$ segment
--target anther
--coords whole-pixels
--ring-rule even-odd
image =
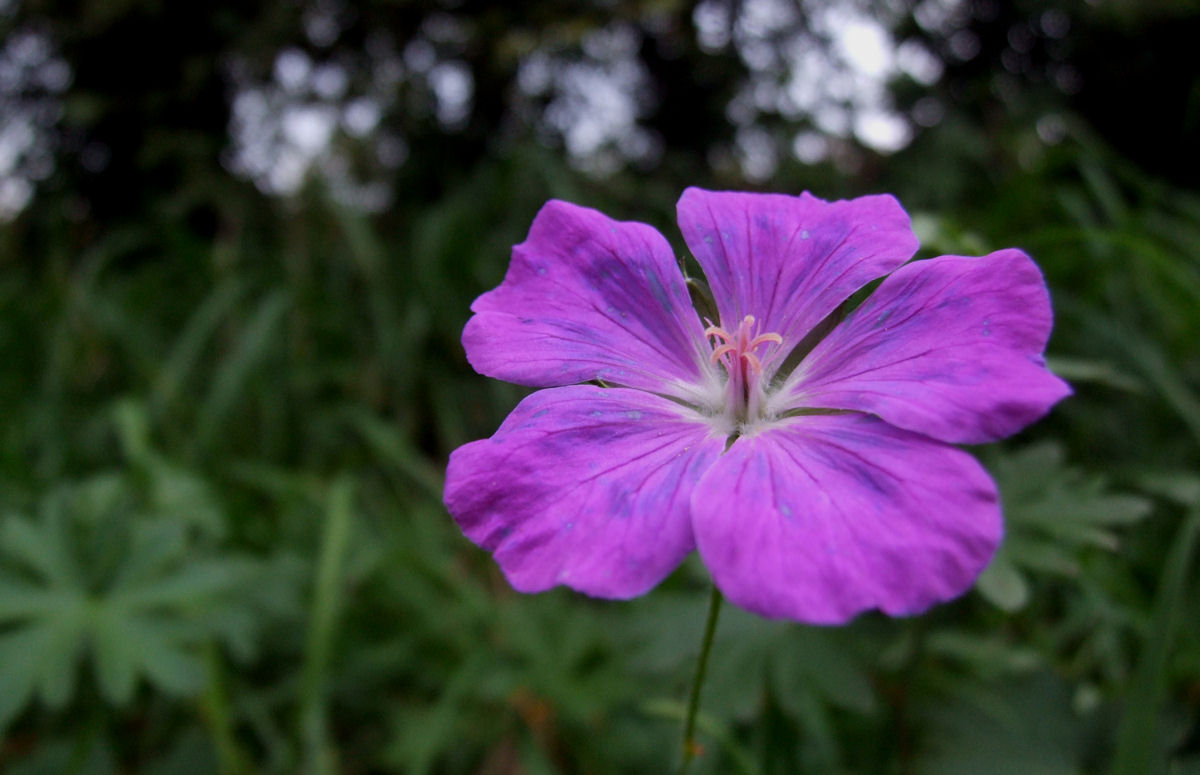
[[[782,345],[782,336],[772,332],[755,334],[756,318],[746,314],[733,332],[705,320],[708,325],[704,332],[714,348],[711,357],[712,364],[722,363],[728,376],[726,402],[726,412],[733,418],[743,421],[757,415],[763,396],[762,376],[764,371],[762,357],[758,350],[769,345]]]

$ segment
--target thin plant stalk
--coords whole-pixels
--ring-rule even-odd
[[[704,680],[723,597],[718,589],[714,586],[711,594],[704,633],[686,713],[682,749],[682,758],[681,775],[686,775],[692,762],[699,750],[694,738],[700,695]]]

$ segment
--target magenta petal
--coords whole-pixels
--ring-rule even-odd
[[[597,597],[625,598],[644,593],[665,577],[694,547],[688,502],[695,482],[721,453],[725,439],[713,435],[698,415],[666,399],[640,391],[583,385],[537,391],[520,403],[491,438],[467,444],[450,455],[444,501],[466,536],[493,554],[513,587],[524,592],[542,591],[561,583]]]
[[[526,241],[514,247],[508,273],[500,286],[480,296],[471,307],[475,314],[464,329],[463,342],[470,363],[482,374],[530,386],[557,386],[595,380],[687,397],[689,385],[699,384],[706,373],[708,346],[681,273],[667,240],[649,225],[612,220],[598,211],[552,200],[537,214]]]
[[[802,415],[755,436],[738,439],[701,480],[692,496],[693,522],[698,549],[718,588],[735,604],[764,616],[820,624],[841,624],[864,610],[877,608],[891,615],[911,615],[965,592],[988,563],[1001,538],[1002,527],[996,490],[989,476],[973,458],[956,448],[892,427],[872,416],[849,415]]]
[[[688,246],[704,270],[717,304],[723,325],[734,328],[747,314],[757,317],[760,332],[776,332],[784,338],[783,355],[834,309],[863,285],[896,269],[912,256],[918,245],[907,215],[897,201],[889,195],[868,196],[846,201],[828,202],[805,193],[800,196],[708,191],[689,187],[678,202],[678,221]]]
[[[1020,250],[1008,249],[979,258],[948,256],[909,264],[888,277],[868,299],[821,342],[800,365],[783,392],[788,408],[799,406],[846,409],[873,413],[894,425],[955,443],[989,442],[1014,433],[1044,415],[1052,405],[1071,393],[1069,387],[1045,368],[1042,354],[1053,322],[1048,294],[1038,267]]]

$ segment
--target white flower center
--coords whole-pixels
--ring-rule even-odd
[[[725,387],[725,402],[723,416],[734,427],[741,427],[760,418],[766,397],[762,377],[763,373],[762,356],[768,351],[763,349],[782,344],[782,337],[776,333],[756,333],[756,318],[747,314],[733,333],[712,324],[704,332],[713,345],[712,362],[721,364],[727,372],[728,377]]]

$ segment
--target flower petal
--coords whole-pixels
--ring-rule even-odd
[[[735,604],[761,615],[818,624],[843,623],[866,609],[877,608],[891,615],[910,615],[966,592],[991,558],[1001,538],[1002,527],[995,485],[979,464],[964,452],[913,433],[897,429],[871,416],[847,414],[799,416],[757,435],[738,439],[701,480],[692,496],[693,522],[698,549],[718,588]]]
[[[514,247],[507,275],[499,287],[480,296],[471,307],[475,314],[464,329],[463,344],[472,367],[483,374],[527,386],[556,386],[595,380],[688,398],[689,386],[715,378],[706,356],[711,352],[670,246],[661,234],[646,224],[614,221],[598,211],[552,200],[537,214],[526,241]]]
[[[688,512],[692,486],[723,450],[725,439],[713,434],[698,415],[667,399],[640,391],[584,385],[537,391],[520,403],[491,438],[467,444],[450,455],[444,501],[467,537],[493,554],[513,587],[524,592],[542,591],[561,583],[597,597],[627,598],[643,593],[663,579],[695,547]]]
[[[1023,252],[1011,248],[979,258],[948,256],[912,263],[890,275],[870,297],[811,351],[781,392],[780,405],[845,409],[873,413],[894,425],[955,443],[989,442],[1010,435],[1044,415],[1052,405],[1071,393],[1068,385],[1047,370],[1041,357],[1053,322],[1048,293],[1037,265]]]
[[[760,332],[780,333],[785,342],[775,357],[778,363],[804,336],[863,285],[896,269],[911,257],[919,245],[907,215],[897,201],[889,195],[870,196],[844,201],[827,202],[805,192],[801,196],[707,191],[689,187],[677,204],[679,224],[688,246],[705,272],[724,326],[732,331],[747,314],[757,318]]]

